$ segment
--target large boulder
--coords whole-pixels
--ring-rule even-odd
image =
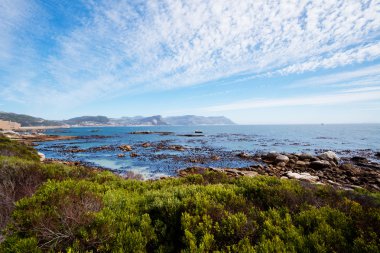
[[[304,172],[305,173],[295,173],[291,171],[288,171],[286,175],[287,175],[288,178],[301,180],[311,182],[315,182],[320,178],[317,176],[313,176],[308,173]]]
[[[286,164],[287,162],[288,164],[289,160],[288,156],[282,155],[277,155],[275,159],[276,163],[282,163],[282,162]]]
[[[319,158],[327,161],[332,161],[337,164],[338,164],[338,163],[340,159],[333,151],[328,151],[326,152],[325,152],[319,155]]]
[[[272,162],[276,160],[276,158],[279,154],[277,152],[273,151],[270,152],[262,156],[263,159],[267,161]]]

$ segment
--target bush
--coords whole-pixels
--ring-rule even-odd
[[[0,156],[14,156],[23,159],[38,161],[40,159],[35,149],[29,146],[19,143],[15,141],[12,141],[9,139],[0,134]]]
[[[33,160],[26,160],[13,157],[0,157],[0,193],[7,198],[0,199],[1,203],[3,224],[8,223],[4,231],[5,239],[0,246],[0,252],[183,252],[379,252],[380,216],[380,194],[363,191],[354,192],[338,191],[330,187],[310,185],[291,180],[282,180],[272,177],[263,177],[230,179],[214,172],[180,178],[175,178],[152,181],[141,181],[121,178],[109,172],[100,172],[81,167],[73,167],[56,164],[42,164]]]

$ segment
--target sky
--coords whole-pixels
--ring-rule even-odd
[[[204,0],[123,1],[113,0],[0,0],[0,111],[20,113],[52,119],[64,119],[85,115],[105,115],[111,117],[142,115],[162,115],[166,116],[191,114],[207,116],[223,115],[238,123],[249,124],[380,123],[380,0],[320,0],[316,1]]]

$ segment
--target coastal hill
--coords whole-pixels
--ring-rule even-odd
[[[77,117],[62,121],[66,124],[71,125],[77,125],[96,124],[108,124],[110,120],[105,116],[80,116],[82,117]]]
[[[132,125],[136,126],[143,125],[232,125],[236,123],[223,116],[210,117],[191,115],[164,117],[157,115],[147,117],[139,116],[132,117],[110,118],[103,116],[83,116],[72,118],[65,120],[46,120],[42,118],[21,114],[10,113],[4,112],[0,112],[0,119],[20,123],[22,127],[45,126],[127,126]]]
[[[10,121],[20,123],[22,127],[43,126],[61,126],[65,125],[64,122],[60,121],[50,120],[46,120],[42,118],[30,116],[28,115],[20,114],[5,112],[0,112],[0,120]]]

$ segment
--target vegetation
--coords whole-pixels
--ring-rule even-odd
[[[32,157],[25,156],[19,157],[0,156],[0,195],[9,201],[0,203],[4,239],[0,246],[0,252],[43,252],[47,251],[60,252],[380,252],[380,194],[363,191],[337,191],[330,187],[302,184],[296,181],[265,177],[229,179],[223,174],[211,172],[200,175],[151,181],[141,181],[122,178],[109,172],[92,170],[81,167],[73,167],[56,164],[42,164]],[[20,153],[14,152],[5,154],[11,156]],[[17,145],[12,142],[5,142],[11,145]]]

